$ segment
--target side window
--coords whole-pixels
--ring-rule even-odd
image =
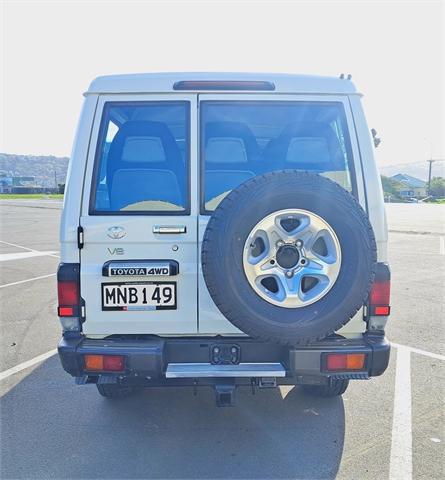
[[[174,214],[187,214],[189,210],[189,102],[135,102],[131,103],[109,102],[104,106],[95,163],[95,169],[90,202],[90,214]]]

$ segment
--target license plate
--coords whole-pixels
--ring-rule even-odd
[[[169,309],[176,309],[176,282],[134,282],[130,283],[102,283],[102,311],[143,311]]]

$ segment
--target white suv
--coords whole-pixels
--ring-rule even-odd
[[[387,262],[387,230],[381,185],[373,154],[373,145],[358,93],[349,79],[297,75],[172,73],[108,76],[94,79],[86,95],[70,162],[61,227],[61,263],[58,270],[59,316],[64,332],[58,349],[64,369],[80,383],[95,383],[101,395],[112,398],[127,395],[142,387],[172,385],[214,386],[218,405],[232,405],[236,386],[269,387],[301,384],[313,394],[328,396],[343,394],[350,380],[379,375],[387,368],[390,348],[383,331],[389,314],[390,273]]]

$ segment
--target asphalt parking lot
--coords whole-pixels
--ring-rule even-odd
[[[445,372],[444,320],[445,316],[445,206],[417,204],[388,204],[392,277],[392,313],[387,330],[389,339],[398,345],[393,349],[389,368],[382,377],[352,383],[342,399],[315,399],[304,394],[299,389],[261,390],[253,397],[249,390],[238,391],[236,408],[217,409],[212,390],[200,390],[196,398],[190,389],[153,389],[131,399],[111,402],[99,396],[94,386],[78,386],[62,369],[54,352],[60,335],[56,309],[56,285],[54,273],[58,263],[58,226],[61,204],[55,201],[21,203],[0,201],[1,228],[0,247],[1,352],[0,367],[1,419],[1,479],[26,478],[189,478],[408,479],[445,479],[444,379]]]

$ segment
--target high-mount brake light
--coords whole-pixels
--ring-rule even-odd
[[[186,81],[179,81],[174,83],[173,88],[175,90],[227,90],[258,91],[275,91],[275,85],[273,82],[265,81],[228,81],[202,80],[200,81],[188,80]]]
[[[58,298],[58,313],[64,332],[71,331],[80,331],[80,317],[81,313],[80,302],[80,268],[79,264],[70,264],[60,263],[57,274]]]

